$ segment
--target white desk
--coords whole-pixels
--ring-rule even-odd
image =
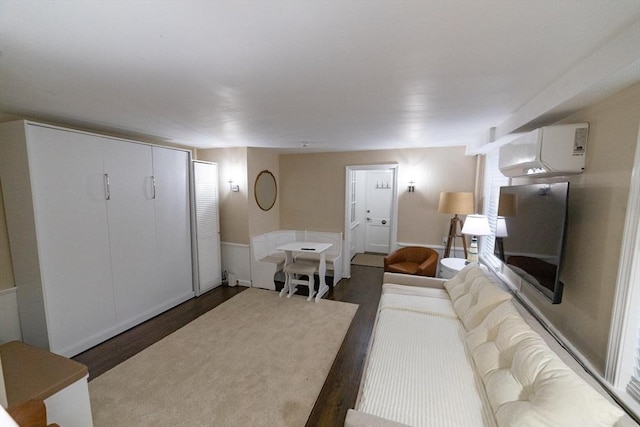
[[[320,256],[318,272],[319,276],[319,287],[318,292],[315,298],[317,302],[328,292],[329,288],[325,281],[326,267],[326,256],[325,252],[333,245],[330,243],[302,242],[292,242],[278,247],[277,249],[285,252],[286,256],[285,266],[294,262],[294,252],[316,253],[321,255]]]

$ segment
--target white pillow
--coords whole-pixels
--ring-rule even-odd
[[[467,267],[444,285],[452,301],[455,310],[458,315],[467,331],[474,328],[483,321],[486,316],[491,310],[502,302],[511,298],[510,294],[492,283],[489,279],[477,266]],[[459,278],[460,274],[464,274]]]
[[[519,343],[525,339],[538,336],[522,318],[511,301],[504,301],[492,310],[481,323],[467,334],[466,339],[468,348],[472,355],[479,375],[483,377],[492,371],[511,367],[515,352]]]
[[[478,372],[483,382],[497,421],[500,426],[611,426],[623,416],[623,411],[610,403],[567,366],[546,344],[541,337],[526,324],[510,301],[505,301],[490,312],[479,326],[467,333],[467,344]]]
[[[513,363],[508,376],[504,370],[494,371],[486,376],[485,385],[499,425],[508,426],[612,426],[624,415],[623,411],[610,403],[563,363],[549,348],[539,336],[537,340],[524,340],[519,344],[514,356]]]

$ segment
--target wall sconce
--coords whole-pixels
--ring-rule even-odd
[[[415,180],[414,182],[413,180],[409,182],[408,189],[407,191],[411,193],[413,193],[415,190]]]
[[[230,190],[233,192],[239,192],[239,185],[232,182],[234,181],[230,179],[228,182],[229,182],[230,186]]]

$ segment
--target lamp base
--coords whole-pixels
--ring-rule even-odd
[[[471,240],[471,243],[469,247],[468,254],[466,257],[467,261],[467,263],[477,263],[478,261],[478,252],[477,237],[473,236]]]
[[[456,213],[452,218],[450,223],[450,227],[445,250],[444,254],[444,258],[448,258],[450,254],[451,247],[453,242],[456,237],[460,237],[462,240],[462,245],[464,252],[465,259],[467,256],[466,240],[465,237],[461,232],[463,226],[463,222],[461,218],[460,219]],[[458,234],[458,226],[460,230],[460,234]]]

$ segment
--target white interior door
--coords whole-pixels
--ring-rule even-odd
[[[218,195],[218,170],[216,164],[201,162],[193,162],[196,227],[197,265],[197,272],[198,294],[205,292],[222,283],[220,251],[220,237]]]
[[[355,247],[358,253],[366,250],[365,246],[367,225],[366,217],[372,218],[370,228],[374,227],[374,216],[366,216],[367,173],[377,171],[383,172],[384,182],[388,180],[390,188],[386,191],[386,196],[377,200],[389,199],[389,205],[382,216],[387,216],[386,224],[382,224],[382,218],[379,222],[380,226],[377,231],[387,228],[386,235],[382,234],[378,239],[381,245],[377,245],[374,238],[372,242],[372,252],[388,253],[397,247],[397,215],[398,211],[397,200],[397,184],[396,180],[398,164],[376,164],[374,165],[362,165],[346,166],[345,193],[345,228],[344,233],[345,241],[342,253],[351,253]],[[362,219],[358,227],[354,228],[353,213],[351,208],[355,190],[358,195],[362,195],[362,203],[357,202],[356,216]],[[350,277],[351,269],[351,257],[344,257],[343,264],[343,277]],[[356,172],[357,185],[352,184],[353,172]],[[377,194],[368,198],[374,200],[378,198]],[[377,180],[374,177],[373,183],[374,187]],[[358,216],[362,211],[362,217]],[[365,206],[361,209],[360,205]]]
[[[366,203],[365,252],[385,253],[389,253],[390,242],[391,208],[392,207],[394,180],[393,171],[389,170],[374,170],[367,171],[366,180]]]

